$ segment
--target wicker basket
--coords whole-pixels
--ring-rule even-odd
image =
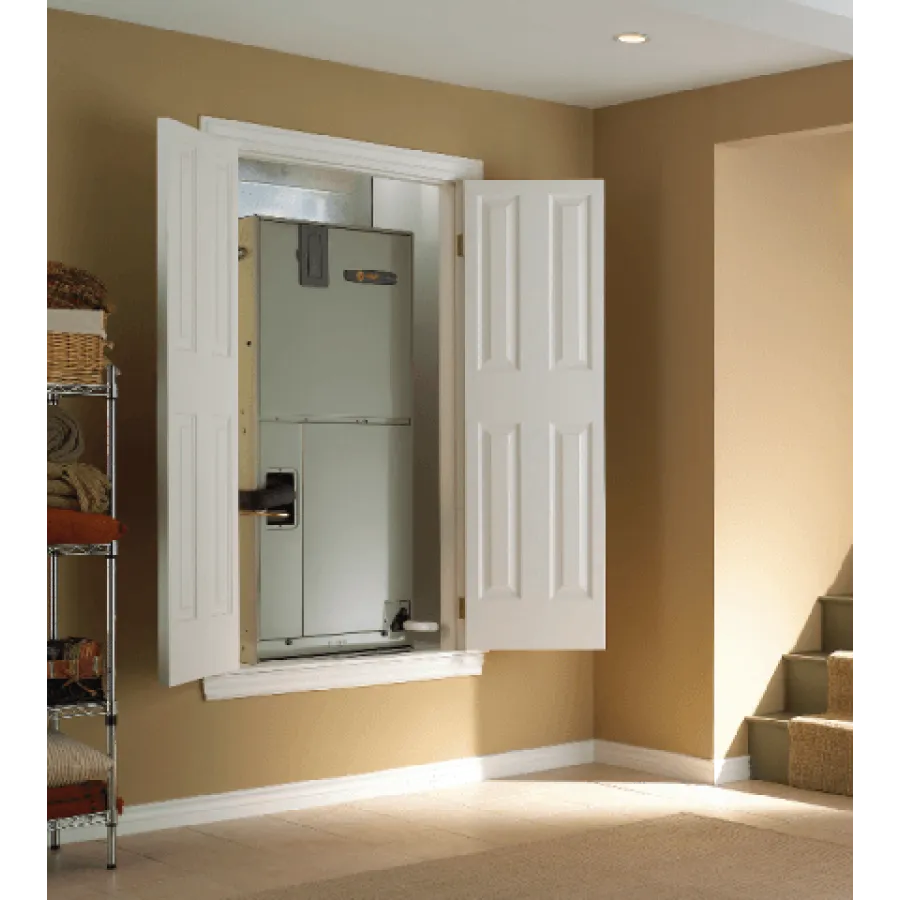
[[[96,335],[56,332],[47,332],[47,383],[52,384],[102,384],[105,379],[105,370],[108,363],[105,352],[114,346],[104,338]],[[106,325],[106,316],[104,316],[104,332]]]

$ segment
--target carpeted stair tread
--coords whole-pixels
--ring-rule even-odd
[[[814,716],[799,716],[792,718],[788,724],[789,740],[789,784],[796,788],[852,796],[853,720],[837,716],[833,712]]]
[[[853,727],[853,721],[851,716],[845,716],[832,712],[826,712],[818,714],[792,715],[788,720],[788,724],[798,723],[808,723],[825,727],[852,731]]]
[[[827,662],[828,694],[828,710],[841,717],[852,719],[853,711],[853,651],[836,651],[829,656]]]

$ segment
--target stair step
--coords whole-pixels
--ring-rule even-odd
[[[824,712],[827,708],[828,694],[828,679],[827,664],[828,652],[799,652],[784,655],[785,671],[785,704],[788,712],[795,715],[811,714]]]
[[[791,713],[782,712],[765,715],[748,716],[748,737],[751,772],[752,779],[788,785],[789,781],[789,741],[788,722],[792,717]]]
[[[747,717],[749,750],[752,779],[789,785],[790,744],[789,723],[794,719],[807,721],[811,718],[821,719],[822,727],[848,728],[852,733],[852,721],[843,721],[838,717],[831,719],[825,716],[803,716],[784,711],[775,713]]]
[[[853,651],[853,595],[827,595],[819,598],[822,615],[822,645],[824,650],[831,652],[841,650]]]

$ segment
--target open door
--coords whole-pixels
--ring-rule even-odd
[[[169,686],[239,669],[238,505],[237,210],[237,149],[227,140],[210,136],[173,120],[158,120],[158,298],[159,678]]]
[[[599,181],[469,181],[464,189],[465,335],[466,648],[478,650],[596,650],[605,648],[605,508],[603,183]]]

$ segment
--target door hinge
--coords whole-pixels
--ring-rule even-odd
[[[456,238],[456,252],[458,257],[464,257],[464,234],[458,234]]]
[[[460,597],[458,601],[458,618],[461,620],[465,620],[466,616],[466,601],[464,597]]]

